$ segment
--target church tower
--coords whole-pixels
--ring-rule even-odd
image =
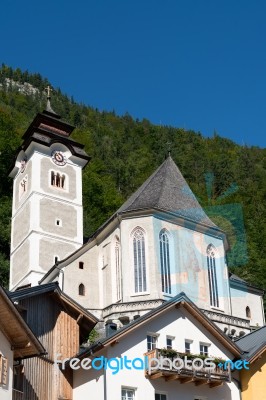
[[[19,287],[27,285],[37,285],[42,276],[58,261],[66,257],[80,247],[83,243],[82,173],[82,169],[88,164],[89,158],[83,148],[84,146],[69,138],[74,127],[62,121],[60,116],[53,111],[50,105],[50,90],[48,86],[48,97],[47,108],[42,113],[38,113],[23,136],[23,142],[18,151],[15,163],[9,175],[14,180],[13,187],[10,281],[10,289],[14,290]]]

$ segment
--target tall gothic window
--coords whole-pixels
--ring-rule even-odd
[[[116,282],[117,296],[117,300],[120,300],[121,298],[121,281],[120,264],[120,245],[118,240],[117,239],[115,246],[115,257],[116,275]]]
[[[170,266],[169,245],[169,237],[168,233],[164,230],[162,230],[159,235],[160,249],[160,260],[161,274],[162,292],[163,292],[167,294],[171,294],[171,283]]]
[[[145,246],[145,240],[143,231],[139,228],[134,232],[133,239],[133,245],[134,267],[134,273],[135,293],[144,292],[147,290],[146,269]]]
[[[211,243],[207,248],[207,257],[208,277],[209,285],[210,301],[210,305],[215,307],[219,307],[219,301],[218,288],[217,279],[216,268],[215,255],[215,251],[214,247]]]

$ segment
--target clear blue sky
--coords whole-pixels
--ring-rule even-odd
[[[38,72],[49,79],[53,85],[78,101],[102,110],[115,110],[119,115],[127,112],[139,119],[146,118],[157,124],[189,128],[209,136],[216,130],[219,134],[242,144],[266,147],[266,2],[262,0],[163,0],[42,0],[2,0],[0,32],[1,41],[0,62],[32,72]]]

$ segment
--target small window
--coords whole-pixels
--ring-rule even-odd
[[[247,305],[246,310],[246,316],[247,318],[251,318],[251,312],[249,307]]]
[[[155,393],[155,400],[167,400],[167,398],[166,394]]]
[[[166,348],[168,349],[172,349],[173,347],[172,348],[173,340],[174,339],[167,337],[166,340]]]
[[[209,346],[204,344],[200,344],[200,355],[208,356],[208,350]]]
[[[134,400],[135,398],[135,390],[133,389],[128,389],[124,388],[123,390],[122,388],[122,393],[121,400]]]
[[[79,269],[84,269],[84,262],[80,261],[79,264]]]
[[[60,219],[56,219],[56,226],[62,226],[62,221]]]
[[[191,352],[191,342],[187,340],[185,342],[185,353],[190,354]]]
[[[155,335],[147,335],[147,349],[148,351],[152,350],[156,348],[157,338],[157,336]]]
[[[85,286],[82,284],[80,284],[79,287],[79,295],[81,296],[85,296]]]
[[[13,388],[18,391],[23,392],[24,371],[24,365],[17,362],[18,363],[13,366]]]

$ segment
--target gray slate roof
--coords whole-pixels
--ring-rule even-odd
[[[117,213],[136,210],[147,209],[157,209],[165,211],[169,211],[182,218],[188,219],[194,222],[203,224],[216,229],[218,228],[208,217],[200,205],[172,158],[169,156],[161,165],[142,185],[119,209]]]
[[[240,349],[244,351],[245,353],[243,354],[242,358],[248,360],[252,358],[262,347],[266,345],[266,326],[264,326],[242,337],[236,341],[236,343]]]

